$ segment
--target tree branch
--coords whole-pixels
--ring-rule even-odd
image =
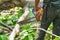
[[[8,40],[14,40],[15,36],[19,33],[19,29],[21,25],[21,24],[18,23],[24,20],[25,20],[26,16],[28,15],[29,11],[27,7],[25,7],[25,11],[23,15],[18,19],[18,22],[15,26],[13,30],[10,35]]]
[[[13,29],[9,27],[9,26],[2,22],[0,22],[0,23],[3,27],[8,28],[11,32],[12,30]]]
[[[30,28],[33,29],[41,30],[47,33],[52,35],[53,36],[58,37],[60,40],[60,36],[54,34],[49,31],[46,30],[42,28]],[[40,23],[37,23],[39,24],[35,26],[34,24],[34,27],[40,27]]]

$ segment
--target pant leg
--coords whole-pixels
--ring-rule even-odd
[[[59,36],[60,36],[60,8],[56,10],[57,15],[53,22],[54,27],[53,28],[53,34],[55,34]],[[52,38],[54,38],[52,40],[56,37],[53,36]]]
[[[47,31],[49,24],[50,26],[51,20],[47,25],[47,23],[44,18],[43,20],[40,28],[46,29]],[[40,33],[39,31],[39,38],[38,36],[37,40],[44,40],[44,37],[46,33],[44,31],[40,30],[39,29]]]
[[[60,36],[60,18],[56,18],[53,24],[54,24],[53,33],[54,34]],[[53,36],[52,38],[54,39],[56,37]]]
[[[47,12],[47,18],[46,20],[46,15],[44,14],[43,13],[41,24],[40,28],[42,28],[46,30],[47,30],[50,24],[54,19],[56,15],[54,15],[55,13],[54,14],[55,9],[52,7],[53,8],[48,8]],[[46,32],[45,32],[41,30],[40,29],[39,36],[37,39],[38,40],[44,40],[44,35],[45,37]]]

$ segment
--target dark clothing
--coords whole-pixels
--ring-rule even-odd
[[[46,31],[51,23],[52,21],[54,26],[53,29],[54,32],[53,33],[59,36],[60,36],[60,8],[55,6],[51,6],[53,7],[48,7],[47,12],[47,14],[44,13],[42,17],[41,26],[41,28],[45,29]],[[37,40],[44,40],[44,35],[45,37],[46,32],[45,32],[41,30],[40,29],[39,38],[38,36]],[[56,0],[56,1],[57,1],[58,0]],[[59,4],[60,4],[60,3],[59,2]]]
[[[52,0],[52,2],[50,3],[52,3],[56,6],[60,6],[60,0]]]
[[[60,0],[46,0],[43,2],[49,2],[56,6],[60,6]]]

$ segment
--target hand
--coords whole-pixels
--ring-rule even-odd
[[[36,17],[37,21],[40,21],[42,17],[43,9],[42,8],[40,9],[36,12]]]

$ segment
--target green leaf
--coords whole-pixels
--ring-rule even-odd
[[[57,38],[56,36],[54,40],[59,40],[58,36]]]
[[[8,37],[5,35],[0,35],[0,40],[8,40]]]
[[[27,30],[25,30],[21,32],[20,35],[21,39],[24,39],[27,35],[28,37],[28,33]]]
[[[27,25],[22,26],[22,30],[26,30],[30,29],[30,24],[25,24]]]
[[[29,40],[33,40],[33,36],[31,35],[28,36]]]
[[[2,40],[2,37],[0,35],[0,40]]]
[[[29,40],[27,35],[23,40]]]

